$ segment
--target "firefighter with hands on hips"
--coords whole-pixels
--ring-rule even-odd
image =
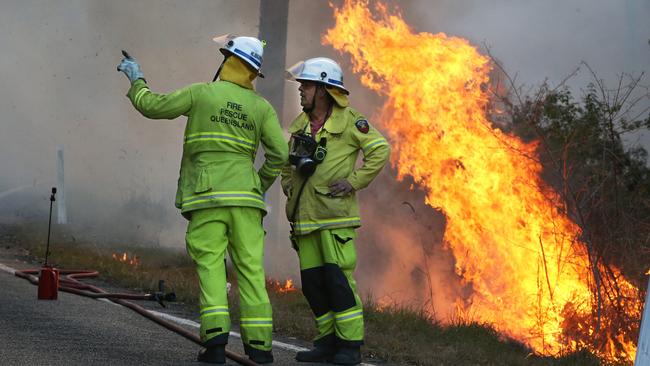
[[[314,349],[297,353],[296,360],[303,362],[331,362],[344,365],[353,365],[361,362],[360,348],[364,338],[363,310],[353,274],[356,266],[355,229],[361,225],[355,192],[366,187],[377,175],[389,159],[390,149],[388,142],[359,112],[349,106],[341,68],[334,60],[320,57],[300,62],[287,70],[289,79],[298,81],[303,112],[290,124],[289,161],[282,170],[282,188],[287,197],[286,211],[291,227],[291,240],[299,256],[302,290],[313,312],[318,332],[314,342]],[[363,154],[363,165],[356,168],[358,154]]]
[[[227,249],[236,271],[239,289],[241,334],[245,352],[256,363],[272,363],[272,311],[265,285],[265,275],[263,266],[264,234],[262,221],[266,208],[263,195],[280,173],[288,155],[286,142],[275,111],[267,101],[255,92],[252,82],[260,74],[264,44],[254,37],[224,37],[214,39],[224,43],[220,50],[225,57],[213,82],[193,84],[167,94],[158,94],[151,91],[144,78],[138,63],[126,53],[118,69],[126,74],[132,85],[126,96],[143,116],[153,119],[173,119],[182,115],[187,117],[177,194],[175,204],[189,221],[186,236],[187,251],[196,265],[200,284],[200,336],[205,348],[199,353],[198,361],[225,364],[225,349],[231,325],[227,298],[224,257]],[[265,147],[265,161],[259,170],[255,171],[254,160],[260,143]]]

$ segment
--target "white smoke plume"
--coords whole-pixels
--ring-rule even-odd
[[[115,69],[121,58],[120,49],[126,49],[141,62],[145,76],[154,91],[167,92],[194,82],[210,81],[222,58],[211,40],[213,36],[228,33],[251,35],[258,34],[259,1],[173,0],[106,1],[98,0],[67,0],[50,3],[41,1],[5,0],[0,5],[1,82],[0,101],[0,222],[47,221],[49,189],[56,184],[56,152],[59,144],[65,148],[67,229],[80,237],[92,238],[100,245],[127,243],[153,244],[184,249],[185,222],[173,206],[185,119],[153,121],[138,115],[125,96],[129,81]],[[410,0],[389,2],[389,6],[399,6],[406,21],[418,32],[441,32],[470,39],[479,48],[484,41],[510,72],[518,74],[520,81],[535,85],[547,78],[552,82],[559,82],[584,59],[606,80],[613,80],[621,72],[637,73],[647,69],[650,58],[650,22],[650,4],[644,0],[559,0],[518,2],[506,0]],[[445,217],[424,205],[422,193],[394,180],[394,172],[387,167],[367,190],[360,193],[364,226],[359,231],[359,282],[363,291],[379,298],[405,292],[416,302],[433,304],[436,312],[449,313],[451,300],[463,295],[454,273],[453,259],[441,246]],[[333,24],[332,11],[326,0],[290,1],[286,63],[323,55],[340,61],[344,68],[346,86],[351,90],[351,104],[374,122],[384,99],[364,89],[350,69],[350,60],[320,43],[322,33]],[[296,258],[287,241],[267,243],[267,262],[270,274],[279,277],[298,277]],[[288,81],[285,88],[284,127],[299,113],[297,85]],[[281,222],[271,228],[288,235],[282,202],[274,202],[268,221]],[[583,87],[586,75],[579,75],[572,87]],[[650,137],[636,139],[650,149]],[[400,273],[390,278],[385,273]]]

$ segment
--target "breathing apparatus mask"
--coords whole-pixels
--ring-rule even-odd
[[[318,143],[311,135],[309,135],[302,132],[301,133],[292,135],[290,141],[289,161],[303,177],[310,177],[314,172],[317,165],[321,163],[325,158],[327,153],[326,146],[326,138],[322,137]]]

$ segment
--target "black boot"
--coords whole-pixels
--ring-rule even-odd
[[[225,364],[225,345],[214,345],[216,346],[209,347],[204,349],[199,352],[197,359],[200,362],[215,364]]]
[[[273,363],[274,359],[271,351],[267,351],[256,349],[244,343],[244,348],[246,355],[248,355],[250,360],[258,364],[266,364]]]
[[[314,341],[314,349],[307,351],[301,351],[297,353],[295,359],[300,362],[331,362],[333,356],[336,350],[335,346],[336,342],[336,338],[333,332],[320,338]]]
[[[331,362],[333,356],[335,352],[335,347],[328,345],[317,345],[311,350],[307,351],[303,351],[297,352],[295,359],[299,362]]]
[[[361,362],[361,358],[360,347],[356,346],[351,347],[340,347],[336,352],[332,358],[331,362],[338,365],[356,365]]]

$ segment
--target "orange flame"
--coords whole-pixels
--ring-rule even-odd
[[[112,258],[120,262],[126,263],[135,267],[137,267],[140,263],[140,259],[136,256],[134,255],[130,257],[128,255],[125,251],[123,254],[114,253],[112,254]]]
[[[335,24],[323,38],[323,42],[351,55],[354,71],[360,75],[363,84],[387,98],[380,118],[393,146],[392,162],[397,169],[399,179],[409,176],[426,190],[426,204],[444,211],[447,221],[444,242],[455,253],[457,274],[474,290],[469,299],[457,300],[458,309],[492,323],[502,332],[527,344],[540,354],[556,354],[562,351],[586,347],[613,360],[633,360],[635,352],[634,336],[615,329],[606,335],[605,345],[595,350],[588,337],[602,331],[600,323],[572,324],[572,319],[592,319],[594,312],[594,266],[590,260],[587,246],[579,240],[581,229],[566,216],[566,207],[558,194],[544,184],[540,177],[542,168],[537,159],[536,143],[527,144],[516,137],[493,127],[485,115],[489,99],[486,89],[491,68],[489,59],[478,52],[467,40],[442,34],[414,33],[398,14],[391,14],[382,3],[376,5],[377,17],[373,16],[366,0],[346,0],[340,8],[334,7]],[[613,269],[624,294],[633,299],[638,290]],[[628,304],[630,318],[640,319],[639,303]],[[566,334],[577,331],[587,335],[577,340]]]
[[[276,280],[270,280],[271,285],[272,285],[275,292],[284,293],[292,292],[297,290],[293,285],[293,280],[291,279],[287,279],[284,284],[283,286],[280,281]]]

